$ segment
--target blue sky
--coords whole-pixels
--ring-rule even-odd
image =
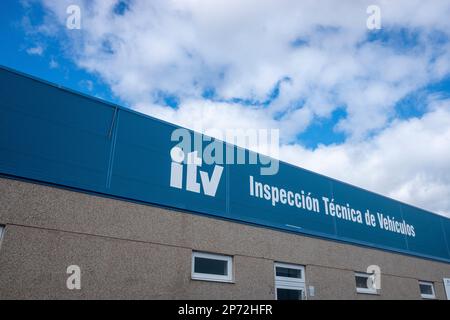
[[[28,17],[31,24],[35,26],[39,26],[44,22],[45,10],[40,2],[33,2],[28,9],[21,1],[8,0],[0,2],[0,34],[3,44],[0,54],[0,63],[5,66],[15,69],[80,92],[91,95],[116,103],[125,104],[118,97],[113,94],[108,85],[103,82],[99,77],[80,68],[68,57],[60,40],[62,39],[55,37],[46,37],[41,35],[36,30],[36,34],[32,34],[33,28],[29,29],[23,21],[24,17]],[[41,55],[28,53],[27,49],[38,47],[41,45],[45,45],[45,52]],[[52,61],[58,64],[57,65],[51,66]],[[92,88],[88,85],[91,81],[93,85]]]
[[[7,0],[0,3],[0,33],[2,41],[0,64],[75,90],[113,102],[165,120],[196,129],[199,125],[221,129],[234,128],[258,128],[279,129],[281,138],[280,159],[445,214],[450,212],[450,146],[448,130],[450,90],[450,4],[446,1],[435,1],[432,5],[416,1],[362,1],[357,4],[351,1],[267,1],[263,3],[254,0],[202,2],[190,0],[180,1],[107,0],[103,1]],[[65,24],[67,17],[66,8],[71,4],[80,5],[82,30],[68,30]],[[377,4],[381,9],[381,30],[369,30],[366,26],[367,14],[366,9],[369,4]]]

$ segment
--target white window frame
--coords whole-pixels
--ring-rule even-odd
[[[436,296],[434,286],[434,282],[428,281],[419,281],[419,292],[420,290],[420,285],[427,285],[431,286],[432,292],[432,294],[431,295],[427,294],[422,294],[422,292],[420,292],[421,297],[424,299],[436,299]]]
[[[216,254],[202,252],[192,251],[191,268],[191,278],[194,280],[199,280],[221,282],[226,282],[233,283],[233,257],[231,256]],[[215,260],[225,261],[227,264],[227,275],[221,275],[202,273],[195,272],[195,258],[203,258]]]
[[[364,277],[368,279],[368,278],[372,276],[372,274],[365,273],[361,272],[356,272],[354,273],[356,292],[358,293],[367,294],[371,294],[375,295],[378,294],[378,290],[375,288],[360,288],[356,286],[356,277]]]
[[[298,290],[303,292],[302,299],[307,299],[307,296],[305,282],[305,267],[300,265],[291,264],[276,262],[274,264],[275,290],[275,300],[278,300],[277,293],[277,289],[281,289]],[[277,267],[287,268],[292,269],[301,270],[301,278],[295,278],[289,277],[277,276],[276,271]]]

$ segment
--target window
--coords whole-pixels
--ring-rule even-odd
[[[421,297],[425,299],[436,299],[433,282],[419,281],[419,285]]]
[[[274,267],[275,279],[275,296],[276,300],[302,300],[306,298],[305,287],[305,282],[304,267],[296,265],[281,263],[275,263]]]
[[[191,275],[192,279],[199,280],[217,281],[226,282],[232,282],[232,257],[228,256],[205,253],[197,252],[193,252],[192,257],[192,273]]]
[[[355,273],[355,275],[356,289],[357,293],[374,294],[378,293],[376,288],[370,284],[374,282],[370,279],[373,275],[365,273]]]

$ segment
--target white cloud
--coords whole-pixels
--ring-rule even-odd
[[[450,202],[441,199],[450,198],[450,180],[445,178],[450,168],[439,161],[450,156],[450,144],[438,116],[446,120],[448,105],[433,109],[426,105],[422,108],[430,113],[422,118],[404,122],[396,120],[395,106],[402,98],[450,74],[450,46],[448,42],[441,43],[434,38],[435,34],[450,37],[450,2],[443,0],[430,3],[417,0],[377,1],[381,8],[382,30],[393,32],[396,36],[384,41],[364,41],[374,34],[366,28],[367,7],[372,1],[231,0],[202,1],[198,0],[134,0],[123,17],[112,12],[117,0],[100,1],[81,1],[82,30],[66,32],[71,55],[78,66],[98,75],[111,86],[113,92],[138,110],[163,119],[193,128],[206,123],[203,127],[244,128],[279,128],[284,146],[282,155],[290,161],[368,188],[436,211],[450,213]],[[309,151],[297,143],[296,137],[307,129],[310,124],[328,117],[338,108],[344,109],[347,116],[339,121],[334,129],[345,133],[347,141],[339,145],[323,146]],[[57,31],[51,20],[64,30],[67,6],[73,2],[68,0],[42,0],[49,12],[45,30]],[[162,91],[180,98],[178,109],[167,107],[155,99]],[[410,145],[412,140],[420,143],[422,149],[431,147],[426,141],[437,141],[431,156],[425,156]],[[204,89],[214,89],[216,101],[202,98]],[[278,83],[279,96],[266,104],[260,103],[266,101]],[[405,48],[402,43],[406,39],[415,44]],[[252,106],[239,101],[253,101]]]
[[[280,158],[310,170],[324,174],[400,200],[450,216],[449,212],[450,204],[450,100],[432,104],[432,110],[421,118],[415,118],[396,121],[379,134],[363,142],[348,142],[340,145],[320,146],[314,150],[308,150],[298,145],[282,146]]]
[[[42,56],[44,51],[44,48],[41,46],[34,46],[36,47],[31,47],[26,50],[26,51],[29,55],[33,55]]]
[[[49,67],[52,69],[57,69],[59,67],[59,63],[52,57],[49,63]]]
[[[79,85],[89,91],[92,91],[94,89],[94,85],[93,81],[89,80],[81,80],[79,83]]]

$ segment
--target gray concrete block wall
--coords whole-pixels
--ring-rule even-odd
[[[305,265],[307,286],[315,286],[315,296],[308,299],[420,299],[418,280],[434,281],[437,298],[445,299],[442,277],[450,277],[450,264],[443,263],[367,248],[313,238],[186,213],[133,203],[21,181],[0,178],[0,224],[7,225],[0,251],[0,298],[53,299],[77,298],[126,299],[274,299],[274,265],[275,261]],[[191,280],[191,250],[231,255],[234,259],[234,284]],[[356,294],[354,271],[366,271],[367,265],[380,265],[382,274],[382,288],[379,295]],[[68,290],[66,286],[66,267],[72,264],[80,265],[82,272],[82,290]]]

